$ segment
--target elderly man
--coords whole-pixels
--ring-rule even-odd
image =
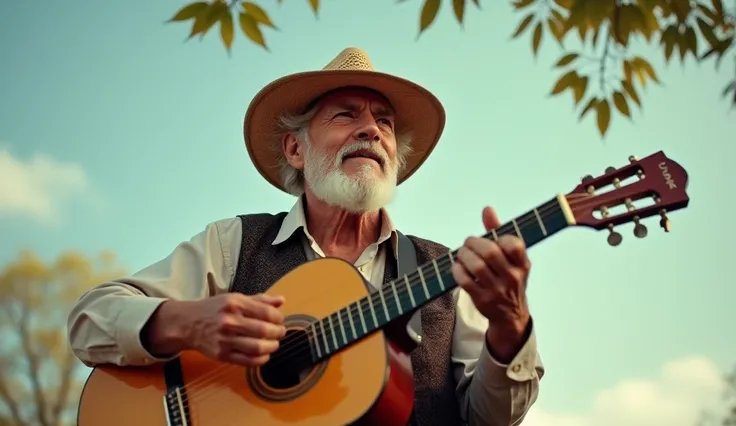
[[[413,174],[434,148],[444,128],[445,114],[440,102],[428,90],[404,79],[374,71],[368,56],[357,48],[346,49],[322,70],[294,74],[274,81],[256,94],[245,116],[245,145],[257,169],[274,186],[298,197],[290,213],[245,215],[210,223],[205,230],[179,246],[166,258],[129,277],[101,284],[83,295],[69,315],[69,338],[76,355],[86,364],[146,365],[170,360],[183,350],[195,350],[212,358],[245,366],[264,365],[286,332],[279,309],[284,297],[263,294],[274,281],[307,260],[326,256],[340,258],[354,265],[374,289],[396,277],[401,234],[391,221],[385,207],[392,198],[396,186]],[[416,393],[412,423],[424,426],[478,425],[499,426],[519,425],[536,399],[543,370],[538,354],[525,291],[530,266],[522,240],[505,235],[495,242],[470,236],[459,250],[451,272],[459,288],[425,305],[414,323],[424,337],[412,356]],[[420,238],[407,237],[420,264],[447,253],[447,247]],[[489,232],[500,224],[491,207],[482,210],[482,223]]]

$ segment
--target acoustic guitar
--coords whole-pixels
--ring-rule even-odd
[[[450,252],[389,283],[369,294],[361,274],[347,262],[332,258],[313,260],[291,271],[272,286],[268,293],[285,296],[287,302],[282,307],[288,332],[267,364],[259,368],[246,368],[213,360],[192,351],[184,352],[172,362],[143,367],[96,366],[86,382],[79,405],[78,422],[80,426],[325,426],[355,424],[391,426],[407,425],[413,408],[414,393],[412,369],[409,354],[417,343],[407,336],[406,325],[412,313],[430,301],[456,287],[450,270],[457,251]],[[665,232],[670,232],[669,212],[687,207],[689,198],[686,192],[687,172],[661,151],[640,160],[632,155],[627,165],[618,169],[610,167],[599,177],[586,176],[569,194],[557,196],[485,235],[493,240],[504,234],[516,235],[530,247],[566,228],[580,226],[609,231],[608,243],[616,247],[623,239],[614,226],[634,222],[634,235],[642,239],[647,233],[641,219],[659,215]]]

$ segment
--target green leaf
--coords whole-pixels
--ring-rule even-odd
[[[463,24],[466,1],[467,0],[453,0],[453,10],[458,23]]]
[[[533,34],[532,43],[532,50],[534,55],[536,55],[540,46],[542,38],[542,25],[540,21],[536,26]]]
[[[419,35],[425,31],[432,24],[436,18],[438,13],[441,1],[439,0],[425,0],[420,16],[420,28]]]
[[[262,47],[266,50],[268,49],[266,45],[264,37],[257,23],[254,18],[245,12],[241,12],[239,16],[239,21],[241,29],[245,36],[253,42]]]
[[[250,1],[247,1],[242,4],[243,6],[243,10],[249,15],[258,23],[275,29],[276,28],[267,14],[260,6]]]
[[[196,2],[187,5],[180,9],[169,21],[170,22],[185,21],[191,19],[196,18],[198,14],[208,9],[209,4],[205,2]]]
[[[631,117],[629,107],[625,97],[622,92],[616,91],[612,96],[614,104],[618,111],[625,116]]]
[[[563,67],[571,63],[579,57],[580,56],[576,53],[571,53],[562,57],[555,65],[555,67]]]
[[[233,42],[234,38],[234,29],[233,18],[229,11],[220,16],[220,35],[224,45],[229,52]]]
[[[523,33],[532,21],[534,17],[533,13],[528,15],[520,22],[515,31],[512,35],[512,38],[516,38]]]
[[[641,103],[638,95],[633,85],[630,81],[625,81],[625,80],[621,82],[622,88],[623,88],[625,92],[633,102],[637,104],[637,106],[641,107]]]
[[[609,128],[611,116],[610,113],[610,106],[607,100],[605,98],[596,104],[597,124],[599,130],[602,136],[605,136]]]

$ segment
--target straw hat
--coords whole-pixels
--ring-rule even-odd
[[[285,113],[301,113],[313,100],[330,91],[343,87],[363,87],[374,90],[384,95],[395,109],[397,126],[412,133],[412,154],[408,156],[405,167],[398,179],[398,183],[405,181],[422,165],[437,143],[445,126],[445,112],[441,103],[432,93],[415,83],[399,77],[375,71],[367,53],[357,48],[346,48],[321,70],[296,73],[277,79],[263,88],[251,101],[244,119],[244,137],[246,148],[255,166],[267,181],[284,191],[279,163],[280,143],[278,136],[278,118]]]

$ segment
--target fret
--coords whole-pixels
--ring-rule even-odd
[[[322,352],[319,344],[319,340],[316,335],[316,331],[314,327],[314,323],[311,323],[306,329],[307,334],[313,350],[316,350],[316,355],[317,359],[322,358]],[[314,358],[314,352],[313,355]]]
[[[427,300],[431,297],[428,290],[425,279],[422,272],[422,267],[417,270],[426,298],[425,300]]]
[[[356,308],[359,314],[361,322],[361,324],[363,328],[362,334],[366,334],[368,332],[368,328],[367,328],[365,319],[364,317],[362,308],[360,304],[360,301],[359,301],[354,304],[356,304]]]
[[[491,229],[491,231],[490,231],[493,237],[493,239],[497,241],[498,239],[499,238],[497,233],[495,229]]]
[[[382,288],[378,290],[378,291],[381,301],[381,302],[386,320],[388,323],[391,319],[388,310]]]
[[[334,326],[332,320],[332,315],[330,315],[326,318],[328,319],[330,333],[334,344],[335,345],[335,349],[339,347],[338,341],[337,340],[335,331]]]
[[[347,343],[348,342],[348,338],[346,334],[342,319],[342,311],[344,310],[340,309],[342,310],[337,311],[337,317],[342,336],[343,338],[343,342]],[[348,315],[349,317],[349,312]]]
[[[352,310],[351,308],[352,304],[348,306],[347,311],[348,315],[347,315],[351,332],[352,330],[353,339],[357,339],[357,335],[353,319]]]
[[[441,289],[441,291],[445,292],[445,286],[436,260],[433,259],[432,262],[437,278],[439,284]]]
[[[367,297],[369,307],[371,312],[372,318],[374,322],[372,328],[377,328],[379,325],[376,314],[374,309],[372,297]]]
[[[549,234],[548,233],[545,226],[543,221],[539,213],[537,208],[536,207],[533,211],[536,217],[538,223],[542,232],[545,237]]]
[[[324,328],[323,323],[323,321],[319,321],[320,331],[324,344],[325,350],[325,352],[329,353],[330,351],[329,345],[327,339]]]
[[[520,230],[516,220],[514,219],[511,220],[511,221],[518,237],[524,241],[524,237],[521,231]]]
[[[391,280],[390,282],[391,286],[397,306],[398,311],[400,315],[403,314],[403,309],[402,304],[395,285],[395,281]]]
[[[407,291],[409,295],[411,304],[413,309],[414,308],[418,306],[417,305],[413,295],[412,287],[411,286],[408,277],[408,275],[404,275],[404,280]]]

